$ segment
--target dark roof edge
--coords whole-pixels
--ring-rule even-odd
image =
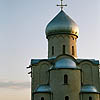
[[[98,65],[100,64],[99,61],[100,60],[90,59],[76,59],[78,63],[79,64],[83,62],[88,61],[93,64]]]

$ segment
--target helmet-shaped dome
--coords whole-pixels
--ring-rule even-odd
[[[72,59],[68,58],[63,58],[59,59],[59,60],[55,62],[54,66],[51,67],[50,70],[55,69],[76,69],[77,68],[76,64]]]
[[[79,29],[76,23],[67,15],[65,13],[62,9],[57,16],[47,25],[46,30],[46,35],[47,37],[51,35],[62,34],[72,34],[77,36],[78,38]]]
[[[59,69],[62,68],[66,68],[64,69],[69,68],[76,68],[76,64],[72,59],[66,58],[65,58],[58,60],[55,64],[55,68]]]

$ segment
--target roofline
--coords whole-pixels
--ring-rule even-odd
[[[80,94],[84,93],[88,94],[92,93],[95,94],[93,93],[97,94],[100,94],[100,92],[80,92]]]
[[[83,62],[87,61],[95,65],[99,65],[99,62],[98,64],[94,63],[92,63],[94,62],[90,60],[92,59],[88,60],[90,59],[84,59],[81,61],[77,63],[79,64]],[[100,61],[98,60],[97,60],[98,62]]]
[[[53,92],[33,92],[34,94],[39,93],[50,93],[51,94]]]

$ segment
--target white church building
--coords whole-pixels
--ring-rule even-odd
[[[76,44],[79,32],[79,28],[75,22],[62,10],[63,6],[61,2],[61,10],[48,24],[45,31],[46,35],[47,40],[48,38],[48,59],[31,59],[31,63],[29,67],[26,68],[31,68],[31,94],[32,100],[100,100],[100,75],[99,70],[100,64],[99,66],[99,61],[94,59],[78,59],[77,54],[77,48]]]

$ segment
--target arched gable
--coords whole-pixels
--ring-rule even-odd
[[[82,78],[81,76],[82,80],[82,84],[85,84],[83,85],[87,84],[91,84],[92,86],[93,82],[93,67],[92,69],[93,64],[89,61],[84,61],[80,63],[79,66],[81,69],[81,74]]]
[[[48,71],[51,65],[49,62],[45,61],[41,61],[39,64],[39,68],[40,66],[39,71],[39,83],[42,84],[48,84],[49,82],[49,71]]]

